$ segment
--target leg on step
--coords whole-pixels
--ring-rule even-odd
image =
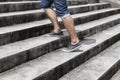
[[[67,2],[66,0],[43,0],[41,1],[42,5],[41,4],[42,8],[44,8],[46,13],[53,24],[54,26],[54,32],[56,32],[56,33],[61,31],[60,26],[58,24],[57,16],[54,10],[50,8],[52,3],[56,4],[55,5],[56,11],[60,17],[61,17],[65,27],[67,30],[69,34],[71,39],[71,43],[70,44],[67,48],[71,51],[75,50],[80,45],[80,41],[75,30],[75,28],[73,20],[70,14],[68,9]]]
[[[52,23],[54,27],[54,31],[55,33],[59,33],[61,30],[60,26],[59,26],[56,13],[51,7],[51,6],[53,2],[53,0],[41,0],[41,9],[42,7],[45,11],[45,12]]]

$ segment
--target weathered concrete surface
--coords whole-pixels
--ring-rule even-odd
[[[115,72],[119,69],[120,65],[120,41],[116,43],[104,51],[102,52],[98,55],[92,58],[81,65],[64,76],[60,79],[58,80],[109,80],[114,73],[115,75]],[[120,73],[117,78],[116,76],[116,79],[112,79],[115,80],[120,80]],[[120,25],[119,26],[120,28]]]
[[[19,2],[1,2],[0,5],[0,13],[10,12],[17,11],[23,11],[27,10],[40,9],[40,1],[23,1]]]
[[[99,0],[102,2],[107,2],[111,4],[113,8],[114,7],[119,7],[120,9],[120,0]]]
[[[110,80],[120,80],[120,70],[118,70],[115,74]],[[118,47],[119,47],[119,46],[118,45]]]
[[[41,1],[17,1],[15,2],[1,2],[0,5],[0,13],[10,12],[17,11],[24,11],[28,10],[41,9],[40,2]],[[72,5],[76,5],[87,4],[80,1],[67,1],[68,6]],[[110,5],[109,4],[109,6],[110,6]]]
[[[44,12],[43,10],[32,10],[28,11],[16,12],[7,13],[4,13],[0,15],[0,23],[1,21],[0,27],[5,26],[19,24],[30,22],[40,20],[46,19],[47,17]],[[76,14],[82,11],[78,10],[82,8],[79,6],[78,8],[77,5],[75,9],[75,7],[73,8],[74,7],[69,8],[71,13],[74,14]],[[115,11],[110,12],[113,14],[115,14],[119,13],[120,9],[115,8],[113,8],[113,10],[115,10]],[[89,10],[91,9],[87,9],[87,11]],[[117,9],[117,12],[116,10],[114,9]],[[79,11],[74,11],[77,10]]]
[[[0,2],[9,2],[20,1],[41,1],[39,0],[0,0]]]
[[[65,46],[69,41],[68,42],[68,37],[64,36],[65,37],[48,36],[48,34],[44,35],[37,37],[29,39],[27,39],[23,41],[21,41],[7,45],[3,46],[0,47],[0,63],[1,67],[0,68],[0,72],[7,70],[17,65],[30,60],[38,57],[42,55],[57,49]],[[76,29],[78,33],[80,39],[82,37],[86,37],[99,32],[103,30],[108,29],[110,27],[112,27],[116,25],[117,24],[119,24],[120,20],[118,17],[119,16],[120,16],[120,15],[116,15],[114,16],[109,17],[94,21],[84,24],[76,26]],[[8,65],[9,62],[9,66],[5,66]],[[28,45],[25,45],[26,44]],[[5,62],[7,63],[4,63]]]
[[[75,1],[79,1],[89,3],[96,3],[100,1],[98,0],[73,0]],[[71,0],[66,0],[69,1],[73,1]]]
[[[96,34],[92,36],[85,39],[85,41],[83,39],[82,46],[78,52],[67,53],[62,51],[62,49],[60,49],[51,53],[45,55],[39,58],[26,63],[8,71],[1,74],[0,75],[0,79],[3,80],[56,80],[63,75],[80,64],[87,60],[91,57],[96,55],[102,50],[103,50],[112,44],[120,39],[120,25],[118,25],[113,28],[108,29],[102,32]],[[116,60],[115,58],[109,59],[114,60]],[[92,42],[89,42],[89,40],[92,40]],[[87,43],[86,41],[87,39],[88,41]],[[112,61],[114,62],[116,61]]]
[[[96,3],[100,1],[98,0],[66,0],[69,1],[80,1],[82,3]],[[41,1],[39,0],[0,0],[0,2],[6,2],[19,1]]]
[[[52,24],[51,23],[47,18],[46,20],[42,20],[34,22],[23,24],[11,26],[7,26],[7,27],[0,28],[0,45],[2,45],[17,41],[22,40],[29,38],[38,36],[42,35],[46,33],[49,33],[53,28]],[[113,14],[109,14],[109,11],[112,11],[111,9],[107,9],[109,10],[102,10],[96,11],[85,13],[74,15],[72,15],[73,19],[74,19],[75,25],[81,24],[87,22],[98,19],[104,17],[112,15]],[[61,24],[61,20],[59,18],[59,21],[62,27],[63,24]],[[116,11],[116,8],[115,10],[113,9],[113,11],[117,12]],[[100,16],[97,15],[101,15],[102,16]],[[95,16],[99,16],[98,17],[97,17]],[[104,14],[106,15],[103,15]],[[119,16],[118,17],[119,19]]]
[[[96,55],[100,52],[108,47],[117,41],[120,40],[120,9],[118,8],[111,8],[110,4],[106,3],[97,3],[95,2],[99,2],[99,0],[86,0],[68,1],[69,8],[75,23],[77,32],[79,37],[80,38],[87,37],[82,42],[82,46],[79,51],[74,52],[71,54],[66,54],[68,53],[62,51],[62,47],[64,47],[70,41],[69,38],[68,34],[65,29],[64,31],[64,36],[48,36],[48,34],[53,28],[52,24],[50,22],[47,18],[43,11],[40,8],[40,1],[39,0],[33,1],[21,0],[23,1],[9,0],[3,0],[5,1],[0,3],[0,12],[1,10],[0,17],[0,72],[4,72],[0,74],[0,80],[53,80],[57,80],[62,76],[68,72],[81,64],[86,61],[90,58]],[[114,68],[119,65],[114,65],[111,69],[109,65],[108,67],[110,70],[101,76],[100,80],[104,80],[104,79],[108,80],[117,70],[119,68]],[[63,27],[63,24],[61,23],[61,19],[58,18],[59,21],[61,26]],[[89,3],[93,3],[95,4],[87,4]],[[9,13],[5,13],[3,12],[8,12],[9,10]],[[107,76],[109,72],[110,76]],[[80,4],[84,4],[85,5],[80,5]],[[16,11],[18,12],[13,12]],[[58,49],[60,50],[55,50]],[[12,70],[7,70],[10,69]]]

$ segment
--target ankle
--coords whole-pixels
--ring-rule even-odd
[[[54,29],[54,32],[57,33],[61,31],[61,29]]]
[[[81,41],[79,40],[75,40],[70,43],[73,45],[75,45]]]

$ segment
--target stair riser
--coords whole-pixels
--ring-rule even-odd
[[[16,4],[18,3],[14,4],[0,4],[0,13],[10,12],[17,11],[23,11],[27,10],[40,9],[40,3],[39,2],[37,3],[24,3]]]
[[[111,45],[119,40],[120,40],[120,34],[117,35],[111,38],[100,44],[85,52],[85,53],[78,56],[74,58],[67,62],[63,63],[63,64],[58,66],[55,68],[51,70],[50,70],[44,74],[39,76],[40,77],[38,77],[32,80],[57,80],[64,75],[73,69],[77,67],[92,57],[96,55],[108,47],[111,46]],[[99,80],[108,80],[108,77],[107,79],[101,78],[103,79],[96,79]],[[112,69],[114,71],[112,72],[111,70],[112,74],[111,72],[112,76],[114,72],[117,72]],[[116,67],[115,65],[114,67]]]
[[[76,1],[80,1],[82,3],[96,3],[100,1],[98,0],[74,0]],[[39,0],[0,0],[0,2],[8,2],[11,1],[9,2],[14,1],[41,1]],[[67,0],[70,1],[72,0]]]
[[[80,13],[92,11],[97,10],[108,8],[112,7],[111,6],[110,4],[103,4],[101,5],[91,6],[83,7],[72,9],[70,9],[70,13],[72,14],[76,13]]]
[[[114,64],[106,73],[103,73],[105,74],[101,76],[98,80],[107,80],[111,79],[111,78],[120,68],[120,60]]]
[[[101,1],[99,0],[88,0],[88,3],[99,3]],[[83,1],[85,0],[81,0]]]
[[[33,37],[39,36],[50,32],[53,28],[52,24],[50,23],[45,25],[39,26],[38,26],[31,28],[23,30],[12,32],[4,34],[0,34],[0,45],[8,44],[9,43],[22,40]],[[116,11],[112,11],[114,12],[110,11],[111,12],[113,13],[105,12],[107,13],[102,13],[94,15],[92,15],[84,17],[80,17],[74,18],[74,21],[76,25],[80,24],[94,20],[104,17],[109,16],[113,14],[116,14],[120,12],[120,10]],[[63,25],[60,21],[60,25],[63,26]]]
[[[33,48],[28,50],[22,51],[24,52],[16,53],[15,55],[9,56],[3,59],[0,59],[0,72],[2,72],[6,70],[10,69],[16,66],[17,65],[21,64],[22,63],[38,57],[47,53],[53,51],[57,49],[65,46],[69,41],[69,37],[67,36],[66,36],[62,38],[52,42],[39,46]],[[93,34],[94,33],[101,31],[109,27],[113,27],[112,26],[117,24],[120,23],[120,18],[119,20],[111,21],[113,22],[108,22],[108,23],[97,26],[88,30],[82,31],[84,32],[79,32],[79,35],[82,35],[78,37],[81,38],[85,36],[89,36]],[[110,44],[106,43],[106,45],[103,49]],[[115,38],[114,38],[115,40],[117,39]],[[112,42],[114,42],[113,40]],[[99,28],[96,28],[97,27]],[[118,38],[119,40],[119,37]]]
[[[0,2],[9,2],[20,1],[40,1],[38,0],[0,0]]]
[[[41,8],[40,5],[40,0],[39,2],[35,2],[23,3],[17,3],[19,2],[14,3],[10,4],[12,3],[0,4],[0,13],[7,12],[21,11],[30,10],[36,9],[40,9]],[[68,6],[73,5],[77,5],[86,4],[84,2],[76,1],[67,1]]]
[[[74,21],[76,25],[84,23],[95,20],[99,19],[113,15],[120,13],[120,9],[116,9],[118,10],[107,11],[107,12],[100,13],[93,15],[95,14],[88,16],[87,16],[80,18],[76,18]]]
[[[82,38],[87,37],[102,31],[114,26],[118,24],[120,24],[120,19],[116,19],[118,20],[111,21],[107,23],[102,25],[96,26],[95,27],[88,30],[84,31],[80,33],[78,33],[78,36],[82,36],[79,38]]]
[[[43,12],[36,12],[38,13],[33,12],[33,13],[19,15],[15,15],[11,16],[0,17],[0,23],[1,21],[0,27],[5,26],[13,25],[16,24],[25,23],[29,22],[34,21],[45,19],[47,18],[46,14]],[[76,8],[70,8],[70,12],[73,14],[85,12],[94,10],[99,9],[107,8],[111,6],[108,4],[101,6],[102,5],[98,6],[90,7],[92,6],[88,7],[84,7],[84,9],[83,11],[80,10],[83,9],[83,8],[80,7]]]

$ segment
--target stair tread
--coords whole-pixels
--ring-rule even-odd
[[[0,53],[0,58],[1,58],[11,55],[16,54],[18,52],[33,48],[47,43],[60,39],[60,37],[54,36],[48,36],[49,32],[48,34],[40,35],[42,36],[35,37],[20,41],[12,43],[6,45],[0,46],[0,51],[1,55]],[[103,23],[109,22],[113,20],[119,19],[120,18],[120,14],[119,14],[112,16],[97,20],[86,23],[85,24],[77,25],[76,28],[77,31],[83,31],[89,29],[98,25],[105,24]],[[12,28],[7,28],[10,29],[12,30]],[[65,29],[62,30],[65,31]],[[24,45],[27,44],[29,45]],[[2,30],[1,28],[0,30]]]
[[[3,4],[1,5],[6,4],[16,4],[29,3],[40,3],[42,1],[16,1],[12,2],[0,2],[0,5]]]
[[[120,70],[118,70],[116,74],[115,72],[115,75],[109,80],[120,80]],[[120,50],[120,49],[119,48],[119,50]]]
[[[29,3],[40,3],[42,1],[16,1],[12,2],[1,2],[0,5],[3,4],[16,4]],[[90,6],[95,5],[106,4],[110,4],[106,2],[102,2],[100,3],[91,3],[80,5],[78,6],[89,6],[92,5]],[[74,6],[75,6],[75,5],[74,4]],[[76,4],[76,6],[77,6],[77,5]],[[68,7],[69,7],[69,6],[68,5]]]
[[[105,74],[108,70],[120,60],[120,54],[119,56],[120,50],[119,52],[120,48],[120,41],[118,41],[118,42],[114,44],[107,49],[102,52],[96,56],[87,61],[81,65],[65,75],[61,78],[58,80],[99,80],[99,78]],[[119,78],[118,80],[120,79],[120,75]],[[119,28],[120,26],[120,25],[118,26]]]
[[[46,25],[47,24],[51,24],[50,20],[48,19],[43,19],[45,20],[35,21],[26,23],[13,25],[12,26],[0,27],[0,34],[3,34],[16,31],[27,29],[32,28],[38,26]],[[105,12],[113,10],[117,10],[119,8],[115,9],[117,8],[113,9],[109,9],[103,10],[99,10],[88,12],[76,14],[72,15],[73,18],[77,18],[79,15],[79,17],[83,17],[84,18],[86,16],[92,15]],[[113,19],[117,17],[111,16],[109,16],[112,17]],[[58,17],[58,21],[61,21],[60,17],[59,19]],[[119,15],[119,14],[118,13],[118,15]],[[115,16],[116,16],[116,15],[115,14]],[[22,27],[21,28],[21,26],[22,26]]]
[[[59,49],[55,51],[48,54],[42,56],[38,58],[23,64],[17,67],[5,72],[0,74],[0,79],[3,80],[32,80],[32,79],[37,77],[50,70],[51,70],[57,66],[62,64],[74,58],[79,55],[84,54],[85,51],[87,51],[93,47],[96,47],[94,46],[98,45],[107,40],[118,34],[120,34],[120,24],[115,26],[113,27],[115,28],[110,28],[94,35],[86,38],[86,39],[90,39],[95,40],[95,42],[91,44],[86,44],[86,43],[83,39],[83,42],[81,43],[83,43],[81,48],[79,49],[83,51],[81,52],[82,51],[78,52],[67,53],[62,51],[62,49]],[[109,59],[116,60],[118,59],[111,58]],[[114,62],[113,60],[112,62]]]
[[[45,11],[41,9],[36,9],[38,10],[32,10],[24,11],[14,12],[4,13],[0,13],[0,17],[5,17],[9,16],[22,15],[27,14],[40,13]],[[99,10],[102,12],[102,11],[106,11],[118,9],[120,8],[108,8],[106,9]],[[74,6],[71,7],[69,8],[71,8]],[[75,6],[77,7],[79,6]],[[74,8],[75,8],[75,7],[74,7]]]
[[[75,22],[76,32],[79,33],[79,38],[85,37],[83,38],[85,39],[81,40],[82,43],[82,47],[80,47],[78,51],[68,53],[63,51],[63,47],[68,41],[68,33],[65,28],[61,30],[65,33],[64,34],[63,36],[50,36],[48,32],[52,29],[52,24],[49,19],[48,20],[46,16],[43,9],[41,9],[40,5],[39,7],[41,0],[23,0],[19,1],[15,0],[2,0],[2,3],[0,0],[0,6],[1,10],[0,15],[0,21],[2,22],[0,26],[0,38],[1,36],[0,43],[0,80],[38,80],[38,78],[41,80],[50,80],[48,79],[55,80],[59,78],[61,78],[58,80],[97,80],[102,77],[104,77],[108,70],[113,69],[113,66],[116,66],[120,60],[119,49],[120,51],[120,42],[118,38],[119,36],[120,38],[120,8],[112,8],[109,3],[105,2],[99,3],[95,3],[99,1],[100,0],[84,0],[75,0],[72,1],[70,0],[67,1],[68,7],[70,10],[71,15]],[[119,75],[120,73],[120,69],[112,78],[111,80],[118,80],[120,79]],[[59,21],[61,26],[64,25],[60,22],[62,22],[61,18],[58,17],[58,21]],[[109,76],[110,77],[112,73],[114,73],[115,69]],[[105,48],[107,48],[106,50],[102,51]],[[115,44],[112,43],[116,42]],[[109,45],[113,44],[112,46]],[[106,47],[110,46],[109,48]]]
[[[1,10],[0,13],[6,13],[15,12],[19,11],[19,12],[23,11],[32,10],[36,10],[41,9],[40,5],[40,1],[15,1],[13,2],[1,2],[0,5]],[[79,5],[79,1],[72,1],[68,1],[68,7],[71,8],[72,8],[73,5],[73,9],[75,7],[76,9],[77,6],[81,8],[85,8],[90,7],[90,6],[95,8],[96,5],[98,9],[99,5],[101,7],[102,6],[106,6],[106,8],[110,7],[110,4],[108,3],[92,3],[81,5]],[[75,2],[75,4],[73,3]]]
[[[101,3],[92,3],[81,5],[68,6],[69,8],[73,8],[78,6],[81,7],[91,6],[98,5],[108,4],[110,3],[103,2]]]

